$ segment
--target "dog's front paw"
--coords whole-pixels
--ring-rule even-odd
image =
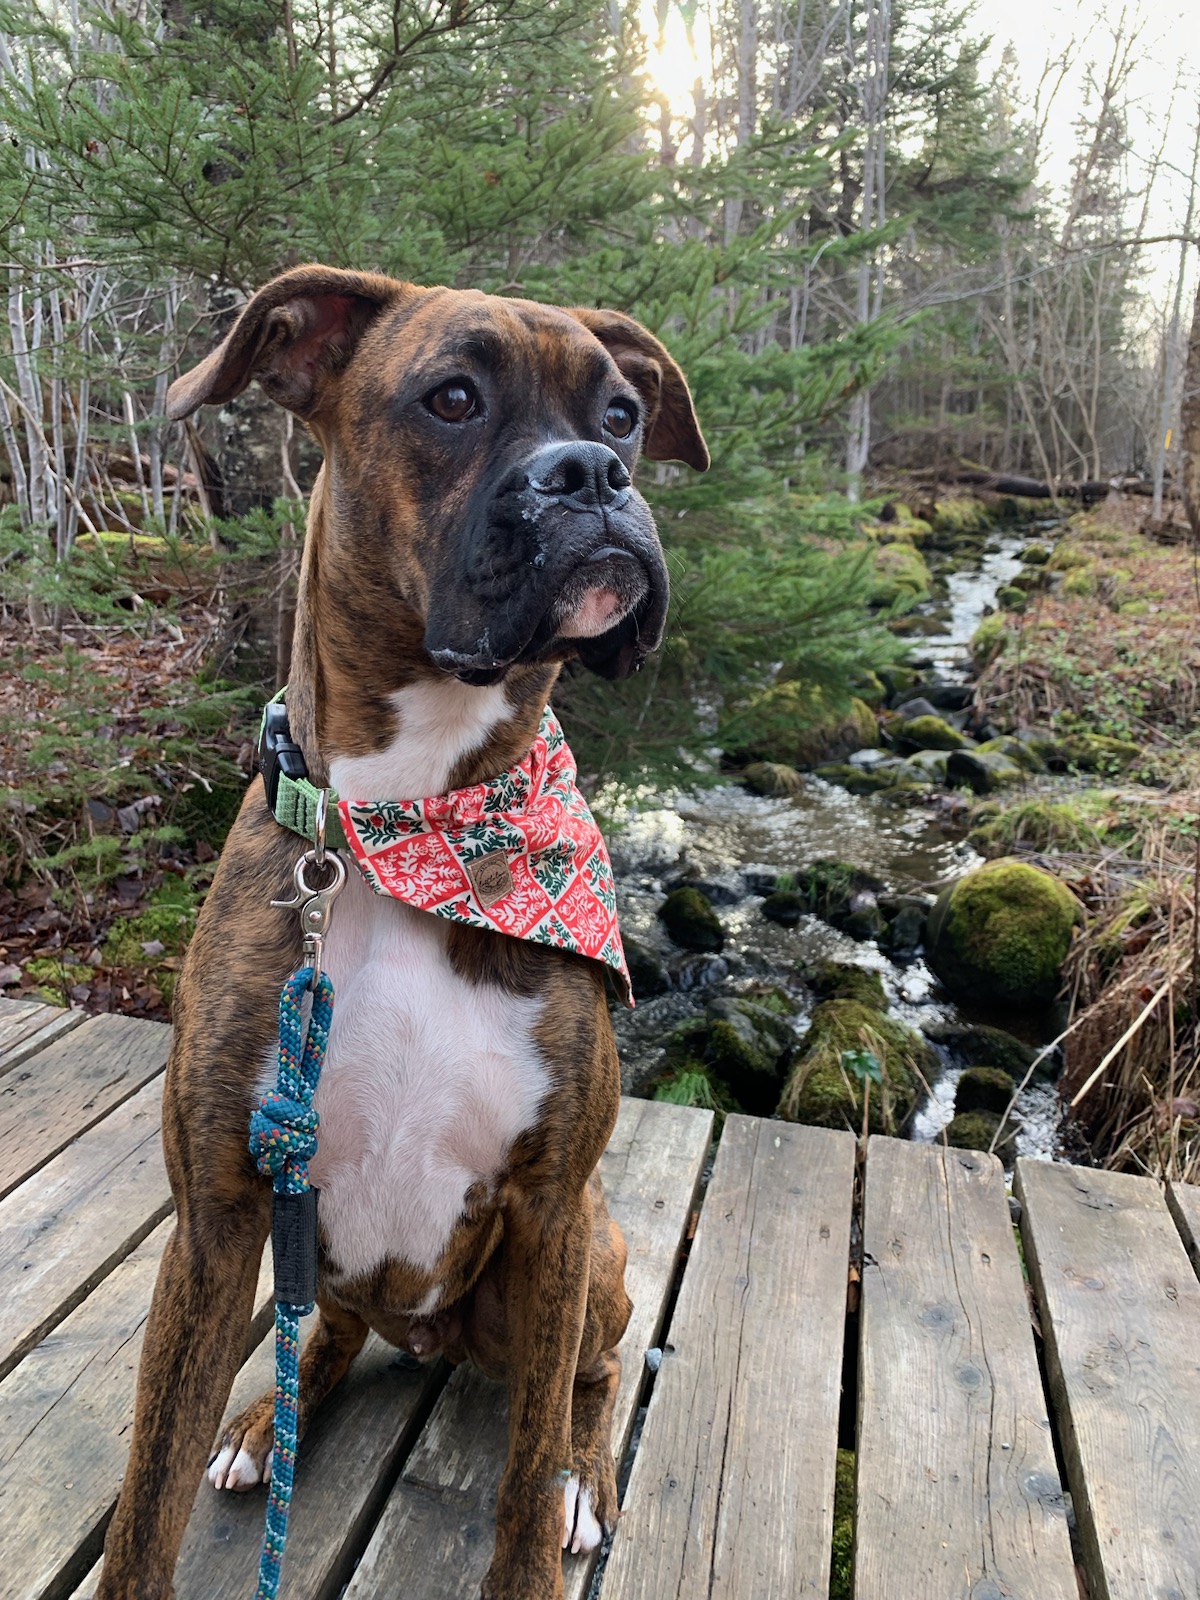
[[[597,1472],[581,1468],[569,1476],[564,1491],[564,1506],[565,1516],[562,1548],[574,1554],[587,1553],[597,1549],[605,1533],[613,1531],[618,1513],[615,1471],[609,1456]]]
[[[273,1441],[273,1395],[264,1395],[231,1420],[208,1467],[208,1479],[214,1488],[245,1492],[254,1488],[260,1483],[269,1483],[271,1476]]]

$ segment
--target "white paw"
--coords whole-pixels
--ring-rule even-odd
[[[564,1492],[565,1512],[565,1529],[562,1543],[564,1548],[576,1554],[590,1552],[598,1548],[602,1538],[602,1529],[593,1512],[590,1491],[586,1488],[581,1489],[577,1476],[572,1475],[566,1483]]]
[[[208,1468],[208,1478],[214,1488],[243,1492],[270,1481],[273,1451],[268,1454],[261,1470],[251,1455],[244,1449],[226,1445],[221,1449]]]

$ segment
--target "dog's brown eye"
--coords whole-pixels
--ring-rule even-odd
[[[432,412],[442,420],[453,423],[466,420],[476,411],[478,398],[474,386],[463,380],[452,380],[442,385],[428,396],[425,403]]]
[[[636,421],[636,414],[631,406],[623,402],[613,402],[607,409],[604,419],[604,426],[607,431],[619,438],[627,438],[633,431]]]

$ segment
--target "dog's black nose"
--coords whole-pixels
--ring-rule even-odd
[[[539,494],[574,510],[595,510],[599,508],[614,508],[627,500],[631,479],[628,469],[612,450],[601,444],[582,440],[550,446],[536,455],[526,466],[530,487]]]

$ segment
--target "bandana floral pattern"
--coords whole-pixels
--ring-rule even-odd
[[[613,874],[604,839],[576,783],[576,764],[557,720],[547,708],[532,748],[524,760],[491,781],[422,800],[377,802],[338,800],[338,809],[348,844],[364,877],[373,889],[442,918],[579,953],[610,966],[629,1005],[633,1003],[630,979],[619,932]],[[512,885],[485,905],[470,874],[474,865],[499,852],[507,863]]]

